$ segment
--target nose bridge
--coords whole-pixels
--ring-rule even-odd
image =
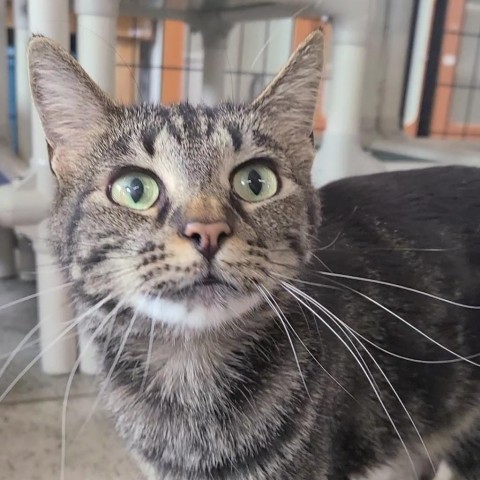
[[[192,199],[186,206],[183,215],[185,223],[198,222],[204,224],[214,224],[218,222],[228,222],[227,214],[228,215],[227,210],[220,200],[211,196],[203,196]]]

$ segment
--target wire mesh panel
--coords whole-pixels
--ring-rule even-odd
[[[125,103],[150,102],[167,104],[187,100],[192,103],[200,103],[203,99],[203,60],[204,56],[202,34],[192,29],[188,24],[174,20],[153,20],[145,18],[120,18],[118,24],[116,80],[117,84],[116,93],[117,99]],[[225,99],[237,102],[248,102],[257,96],[268,82],[272,80],[287,60],[292,50],[311,31],[320,25],[320,21],[287,18],[277,20],[236,23],[228,34],[226,64],[223,74]],[[316,125],[319,129],[323,128],[325,123],[319,106]]]
[[[438,0],[436,9],[431,41],[431,57],[429,61],[430,73],[427,69],[424,98],[431,94],[432,100],[431,110],[426,116],[423,134],[441,138],[459,138],[480,139],[480,0]]]

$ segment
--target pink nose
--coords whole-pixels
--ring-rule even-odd
[[[222,240],[231,235],[232,231],[229,225],[225,222],[206,223],[196,222],[189,222],[186,226],[183,232],[184,236],[191,239],[198,251],[208,259],[213,258],[218,251]]]

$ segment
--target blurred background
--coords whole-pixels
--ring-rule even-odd
[[[67,430],[67,479],[133,479],[138,475],[100,411],[95,410],[93,418],[82,427],[96,403],[96,360],[84,341],[71,332],[59,340],[72,313],[66,284],[45,243],[49,233],[45,221],[54,191],[42,129],[30,100],[25,50],[32,32],[50,36],[70,51],[103,89],[121,103],[172,103],[182,101],[214,103],[226,99],[241,102],[251,101],[281,68],[293,50],[313,29],[323,28],[326,42],[324,74],[315,114],[314,131],[317,151],[311,179],[318,186],[349,175],[450,164],[480,165],[480,0],[8,0],[0,0],[0,401],[0,479],[56,479],[59,474],[62,408],[68,375],[79,364],[81,374],[75,375],[68,403]]]

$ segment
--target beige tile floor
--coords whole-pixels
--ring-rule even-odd
[[[55,377],[44,375],[37,364],[18,384],[0,405],[0,480],[60,480],[61,444],[61,419],[63,400],[67,377]],[[94,378],[76,375],[68,404],[67,429],[67,456],[65,480],[136,480],[140,478],[139,473],[114,432],[109,421],[98,407],[93,417],[82,429],[85,420],[89,417],[96,395],[96,383]],[[6,356],[36,323],[36,306],[34,301],[29,301],[10,309],[0,311],[0,368]],[[34,285],[14,280],[0,281],[0,305],[34,292]],[[38,344],[21,352],[0,381],[0,395],[23,368],[39,351]]]

